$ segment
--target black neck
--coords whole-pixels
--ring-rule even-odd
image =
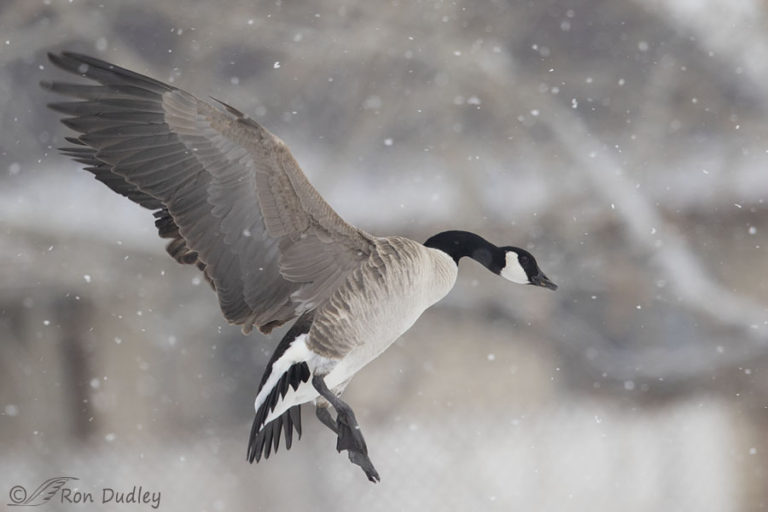
[[[505,265],[505,254],[503,250],[474,233],[463,231],[446,231],[430,237],[423,245],[440,250],[451,256],[457,264],[461,258],[467,256],[477,261],[493,272],[498,274]]]

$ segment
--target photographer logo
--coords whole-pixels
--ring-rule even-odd
[[[143,505],[156,509],[160,508],[161,492],[149,490],[140,485],[134,485],[128,489],[121,490],[108,487],[104,487],[96,491],[83,490],[77,486],[78,477],[61,476],[47,479],[30,492],[24,486],[18,485],[12,486],[9,492],[9,507],[33,507],[42,506],[53,503],[61,505],[87,505],[91,504],[114,505]]]

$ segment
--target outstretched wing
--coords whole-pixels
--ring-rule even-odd
[[[81,163],[109,188],[154,211],[160,235],[171,239],[167,250],[178,262],[198,265],[217,292],[223,314],[230,322],[242,325],[245,332],[255,325],[265,332],[293,318],[329,295],[346,274],[369,256],[373,246],[372,237],[342,220],[314,189],[283,142],[254,121],[228,105],[207,103],[184,91],[142,75],[85,55],[66,52],[48,57],[58,67],[91,80],[91,84],[42,83],[46,89],[80,100],[49,104],[51,108],[68,116],[61,122],[81,134],[63,152]]]

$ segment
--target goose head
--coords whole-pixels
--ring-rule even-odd
[[[508,246],[499,247],[489,242],[480,236],[471,232],[454,230],[439,233],[431,237],[425,242],[425,246],[441,250],[451,256],[456,264],[464,257],[468,257],[480,263],[492,272],[506,279],[515,283],[538,286],[554,290],[558,288],[541,270],[532,254],[524,249],[518,247]]]
[[[498,248],[503,252],[504,259],[503,264],[497,273],[504,278],[514,283],[538,286],[553,290],[555,290],[559,287],[549,279],[540,269],[533,255],[529,252],[520,248],[508,246]]]

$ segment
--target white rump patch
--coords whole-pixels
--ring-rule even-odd
[[[530,281],[523,267],[520,265],[517,252],[512,251],[506,251],[505,265],[499,274],[506,279],[515,283],[522,284],[529,284]]]
[[[310,361],[316,354],[309,350],[306,344],[307,333],[297,336],[286,351],[272,364],[270,374],[268,378],[255,400],[254,407],[257,412],[261,405],[282,376],[293,364]]]

